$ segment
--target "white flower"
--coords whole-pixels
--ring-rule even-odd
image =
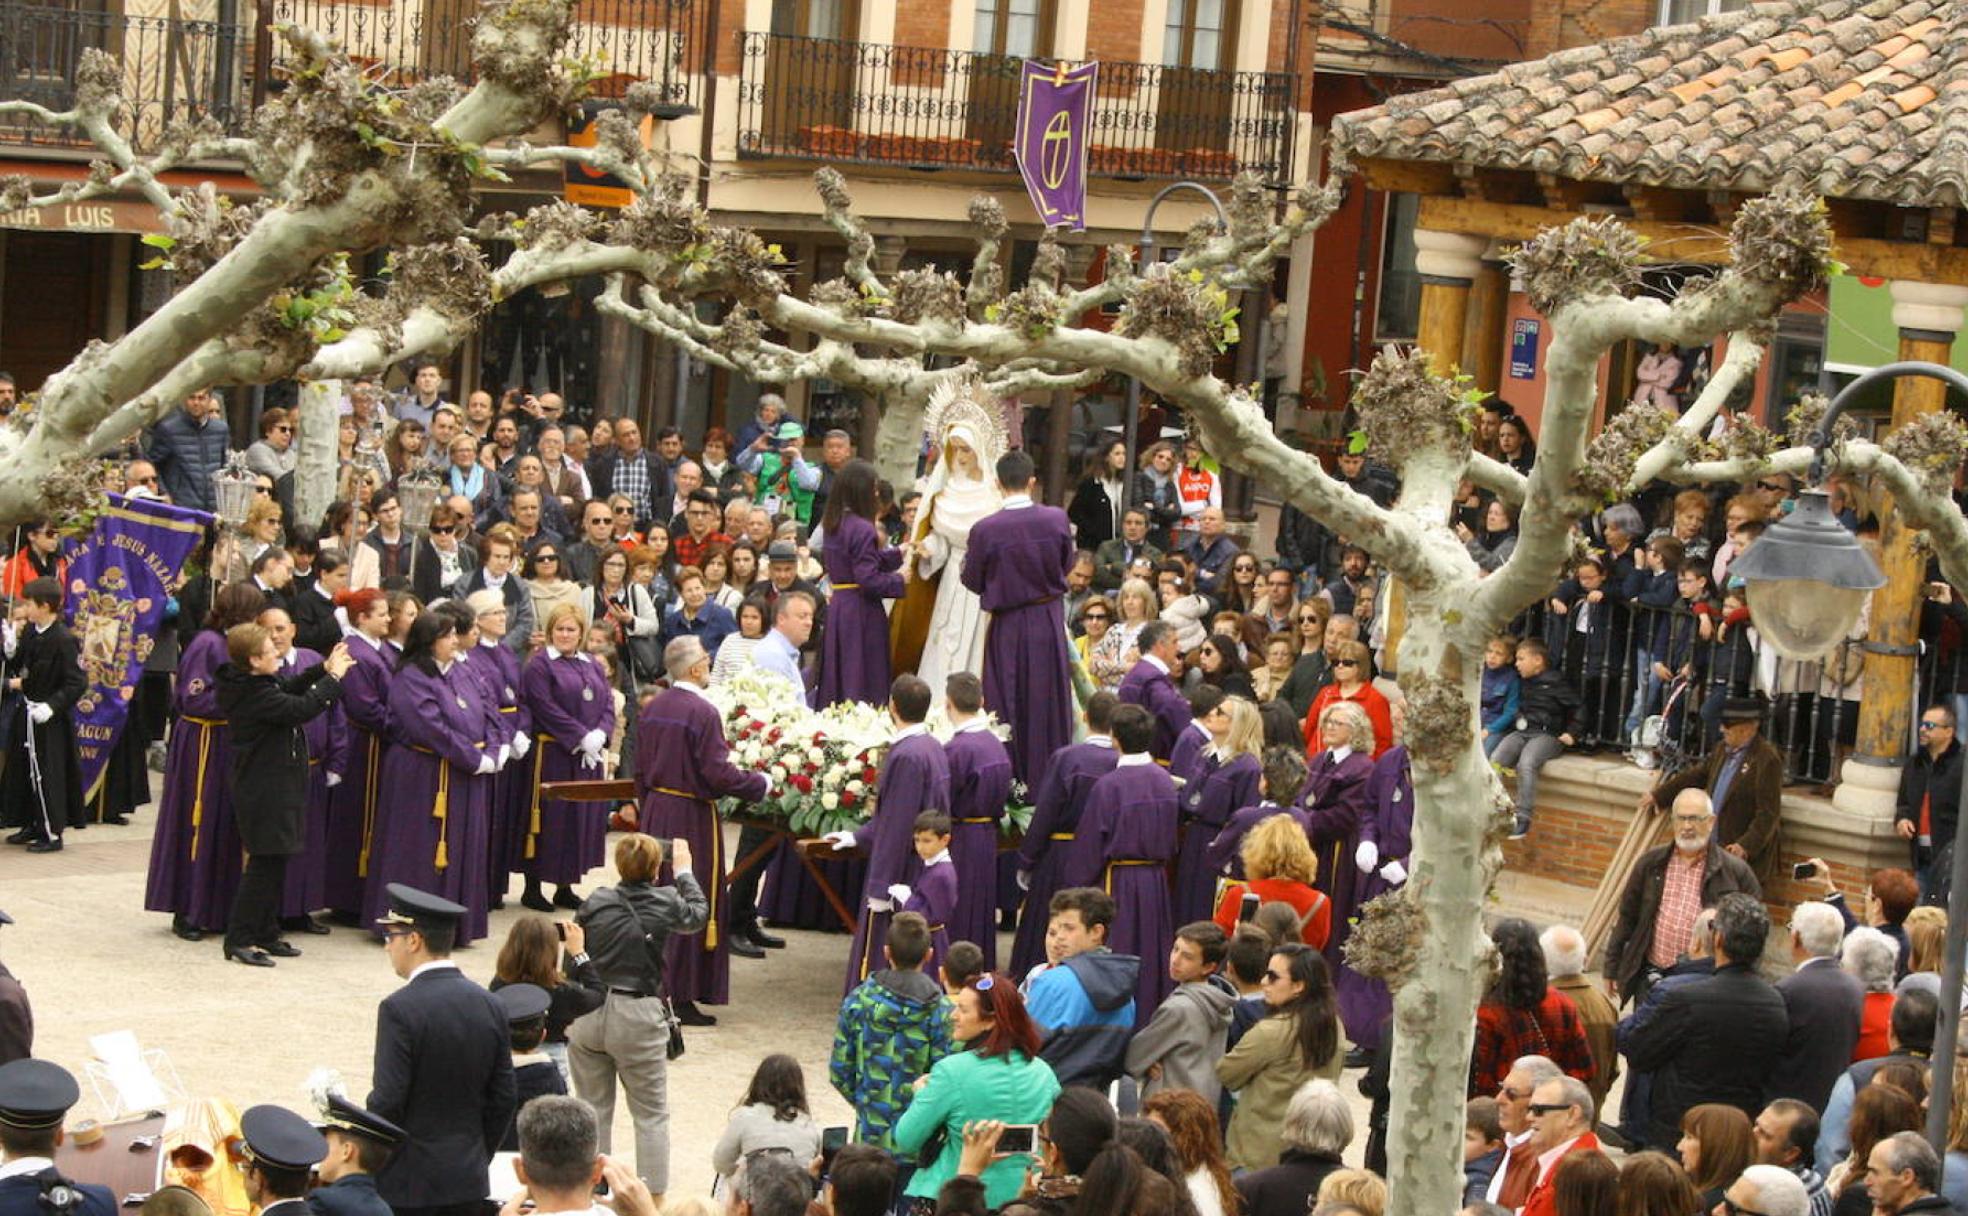
[[[865,783],[857,778],[848,782],[846,786],[846,792],[857,796],[862,794],[865,790]]]
[[[825,762],[827,758],[824,750],[820,746],[815,746],[808,749],[806,755],[808,760],[815,764],[820,764]]]
[[[788,774],[784,766],[776,763],[769,768],[769,774],[776,784],[784,781]]]
[[[826,793],[821,796],[820,800],[822,807],[826,810],[831,811],[838,808],[840,802],[839,795],[832,793]]]

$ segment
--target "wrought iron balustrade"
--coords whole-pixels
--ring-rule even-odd
[[[957,168],[1002,171],[1014,169],[1012,142],[1018,99],[1019,59],[978,53],[751,32],[743,33],[739,99],[740,155],[845,161],[929,169]],[[1139,63],[1103,61],[1091,124],[1090,172],[1114,178],[1226,178],[1248,169],[1280,183],[1288,178],[1292,127],[1291,75],[1279,73],[1205,71]]]

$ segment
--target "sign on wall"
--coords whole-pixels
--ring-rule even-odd
[[[1514,379],[1533,380],[1537,375],[1538,350],[1541,331],[1541,321],[1536,318],[1518,318],[1512,324],[1509,364],[1509,376]]]

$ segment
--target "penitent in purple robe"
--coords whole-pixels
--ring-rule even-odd
[[[1223,762],[1212,752],[1206,756],[1201,778],[1180,790],[1184,824],[1176,866],[1173,899],[1174,918],[1177,926],[1211,918],[1215,912],[1217,879],[1221,867],[1209,864],[1209,847],[1236,809],[1257,800],[1262,764],[1255,755],[1238,754]]]
[[[925,864],[912,885],[909,898],[898,911],[920,913],[929,924],[932,938],[932,955],[923,968],[930,976],[946,960],[952,940],[969,940],[981,947],[985,944],[975,939],[953,935],[951,922],[961,899],[959,877],[950,853],[946,851],[940,858]],[[988,961],[985,970],[996,970]]]
[[[729,1001],[729,947],[730,921],[722,825],[715,803],[726,796],[755,802],[768,794],[771,780],[763,773],[743,771],[731,762],[721,714],[694,683],[681,682],[660,693],[642,708],[637,722],[637,782],[641,830],[662,839],[682,838],[689,843],[695,873],[710,902],[710,918],[703,933],[671,933],[665,951],[665,980],[672,999],[722,1005]],[[661,881],[670,882],[674,875],[666,859]]]
[[[1156,760],[1166,766],[1171,763],[1178,738],[1192,724],[1193,714],[1187,701],[1176,688],[1167,671],[1145,656],[1125,675],[1117,691],[1120,703],[1139,705],[1149,710],[1157,722],[1155,741],[1150,751]]]
[[[1049,905],[1054,894],[1067,886],[1064,876],[1086,800],[1095,781],[1115,769],[1119,756],[1109,736],[1097,735],[1055,751],[1034,793],[1033,813],[1017,856],[1017,866],[1029,876],[1023,910],[1014,939],[1010,975],[1021,980],[1032,967],[1046,961],[1045,939],[1049,920]]]
[[[946,745],[949,770],[949,802],[953,827],[950,848],[958,894],[950,925],[951,940],[971,941],[982,949],[986,971],[997,970],[996,910],[997,855],[1000,826],[1012,783],[1012,762],[1005,746],[986,728],[981,717],[959,728]]]
[[[921,864],[913,849],[913,827],[916,817],[925,810],[949,811],[949,764],[943,745],[919,725],[890,745],[879,770],[876,805],[871,819],[855,831],[855,841],[869,856],[844,992],[851,990],[881,965],[891,910],[871,907],[873,903],[890,903],[889,887],[910,882]]]
[[[171,734],[146,886],[145,910],[173,913],[198,929],[217,932],[226,926],[243,864],[229,790],[230,753],[224,716],[219,708],[214,680],[218,668],[227,662],[225,636],[209,628],[197,634],[180,657],[174,702],[178,717]]]
[[[1074,563],[1075,549],[1067,514],[1058,508],[1032,505],[1027,497],[1013,494],[999,511],[978,521],[971,530],[961,576],[964,586],[978,596],[989,618],[981,676],[985,704],[1011,731],[1009,749],[1014,776],[1031,787],[1042,776],[1044,764],[1058,748],[1072,741],[1071,661],[1064,619],[1065,576]]]
[[[481,678],[489,703],[497,706],[498,742],[510,745],[523,736],[526,740],[527,755],[521,757],[516,746],[511,761],[492,777],[488,822],[487,885],[493,907],[501,904],[524,844],[524,828],[530,826],[533,731],[530,713],[520,700],[520,658],[501,642],[482,639],[463,660]]]
[[[1355,874],[1355,908],[1399,886],[1382,877],[1380,869],[1397,860],[1405,870],[1411,867],[1413,792],[1408,753],[1404,746],[1395,746],[1380,756],[1368,781],[1365,797],[1367,812],[1361,820],[1357,840],[1374,842],[1379,854],[1373,871]],[[1335,972],[1336,999],[1349,1041],[1368,1050],[1376,1049],[1392,1010],[1392,997],[1384,983],[1342,967]]]
[[[1375,764],[1369,755],[1351,751],[1343,760],[1335,760],[1332,750],[1322,750],[1311,762],[1299,802],[1307,814],[1307,830],[1319,864],[1315,886],[1332,901],[1332,929],[1324,953],[1335,974],[1343,964],[1342,945],[1350,934],[1350,921],[1356,909],[1354,874],[1359,825],[1369,812],[1365,790]]]
[[[330,774],[340,775],[347,769],[350,741],[347,720],[337,702],[302,725],[309,752],[309,777],[300,853],[289,860],[279,912],[283,918],[305,916],[328,907],[326,894],[328,813],[333,791],[327,780]],[[313,650],[297,647],[284,659],[279,673],[286,678],[322,664],[322,656]]]
[[[1309,826],[1309,816],[1302,808],[1295,806],[1285,807],[1266,799],[1235,812],[1207,847],[1204,860],[1212,875],[1221,875],[1240,880],[1245,878],[1241,849],[1244,838],[1265,819],[1278,814],[1290,815],[1303,829]]]
[[[355,663],[342,679],[343,695],[337,707],[344,715],[350,734],[342,782],[331,791],[326,838],[325,907],[354,918],[364,907],[364,889],[370,863],[374,823],[384,756],[389,745],[389,692],[393,678],[394,657],[360,633],[348,633],[345,641]]]
[[[1179,731],[1171,747],[1167,768],[1171,775],[1183,783],[1179,788],[1184,794],[1200,785],[1208,770],[1209,749],[1214,742],[1207,729],[1199,722],[1192,721],[1187,727]]]
[[[1068,886],[1101,886],[1118,905],[1108,944],[1117,953],[1137,955],[1141,960],[1136,999],[1136,1027],[1143,1026],[1172,988],[1166,965],[1175,930],[1169,897],[1168,870],[1177,850],[1178,795],[1173,780],[1144,754],[1119,759],[1116,769],[1094,781],[1073,843],[1065,879]]]
[[[520,674],[520,698],[530,716],[534,734],[525,822],[517,826],[522,841],[517,864],[520,871],[542,882],[571,885],[581,881],[589,871],[604,864],[610,804],[605,801],[576,801],[549,799],[538,789],[543,782],[602,779],[603,768],[586,764],[580,746],[583,738],[598,729],[606,740],[613,733],[615,714],[610,686],[602,666],[584,652],[566,656],[549,647],[533,655]]]
[[[392,678],[390,708],[392,743],[384,758],[362,922],[371,926],[387,910],[386,884],[398,881],[464,905],[468,911],[458,927],[459,945],[486,936],[487,908],[484,852],[489,845],[489,777],[475,775],[484,756],[487,713],[477,682],[455,663],[448,671],[430,673],[414,665],[403,665]]]
[[[884,601],[903,596],[905,579],[898,572],[903,556],[899,548],[884,547],[874,525],[857,515],[843,514],[837,526],[825,535],[824,566],[831,588],[823,637],[821,667],[814,703],[821,708],[848,700],[877,705],[887,704],[890,689],[889,626]]]

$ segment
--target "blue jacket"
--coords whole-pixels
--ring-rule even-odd
[[[1102,949],[1081,954],[1043,972],[1031,982],[1026,1009],[1043,1034],[1041,1057],[1051,1065],[1061,1084],[1104,1087],[1123,1073],[1127,1045],[1135,1027],[1135,993],[1142,959]]]
[[[224,466],[230,444],[228,424],[222,414],[215,413],[201,423],[196,422],[181,408],[170,413],[152,426],[147,447],[148,457],[155,466],[164,488],[175,504],[211,512],[217,510],[216,491],[211,478]]]
[[[1515,729],[1515,721],[1519,711],[1521,676],[1513,666],[1507,664],[1500,668],[1485,668],[1482,675],[1481,720],[1484,729],[1496,736],[1508,734]]]
[[[659,632],[659,644],[665,649],[673,640],[686,635],[693,635],[701,640],[707,653],[714,657],[725,638],[738,630],[731,611],[707,599],[700,608],[694,621],[685,619],[681,606],[666,614]]]

